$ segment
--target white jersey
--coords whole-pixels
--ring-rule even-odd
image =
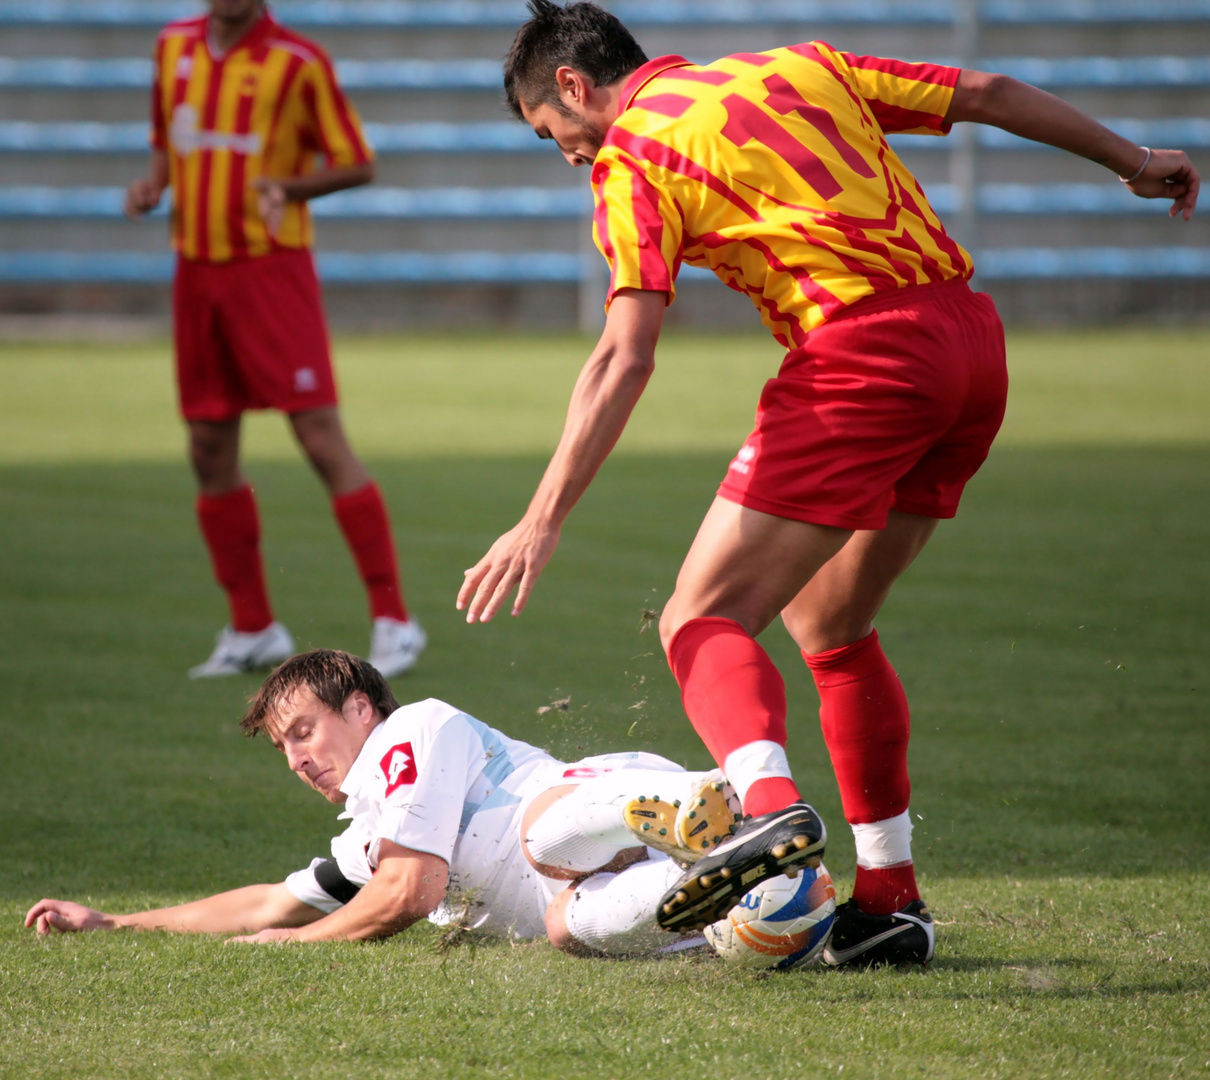
[[[529,866],[520,847],[521,815],[532,796],[559,782],[567,766],[544,751],[508,737],[446,703],[431,699],[401,707],[373,731],[340,788],[348,796],[341,819],[352,819],[344,832],[331,841],[332,860],[319,859],[287,878],[286,885],[298,899],[327,913],[335,910],[369,880],[378,863],[381,840],[440,857],[450,866],[451,886],[446,902],[430,918],[442,924],[458,916],[468,926],[498,936],[534,937],[544,932],[544,911],[555,893],[567,884],[542,878]]]

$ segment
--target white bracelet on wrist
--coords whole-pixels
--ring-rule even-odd
[[[1135,181],[1142,175],[1150,161],[1152,154],[1150,147],[1140,147],[1146,151],[1146,155],[1143,162],[1137,171],[1130,178],[1119,176],[1120,181],[1125,184],[1129,184]]]

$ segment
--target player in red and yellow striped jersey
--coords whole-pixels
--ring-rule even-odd
[[[341,424],[320,292],[310,251],[313,236],[308,200],[367,183],[373,177],[373,155],[324,50],[278,23],[260,0],[209,0],[209,14],[169,24],[160,34],[155,49],[150,175],[129,187],[125,210],[135,218],[156,207],[167,188],[173,190],[172,241],[178,259],[172,295],[180,408],[190,430],[191,459],[199,484],[197,513],[217,577],[227,594],[232,617],[209,660],[190,671],[194,677],[224,675],[281,661],[294,651],[290,635],[273,617],[263,572],[256,501],[239,465],[240,418],[246,409],[275,408],[287,414],[298,441],[330,492],[334,511],[369,593],[372,621],[371,660],[388,676],[409,669],[425,644],[424,634],[405,607],[387,512],[380,491],[350,447]]]
[[[504,70],[510,105],[541,137],[555,139],[570,164],[592,166],[597,240],[612,269],[606,330],[577,382],[561,442],[523,519],[468,572],[457,601],[471,622],[491,619],[515,588],[518,615],[558,541],[562,524],[618,438],[653,369],[655,347],[681,262],[710,267],[726,284],[748,295],[788,355],[761,395],[754,430],[736,456],[687,556],[661,618],[661,638],[692,724],[742,797],[747,820],[666,897],[661,921],[670,930],[700,926],[721,916],[753,882],[818,858],[827,839],[821,820],[799,796],[786,761],[786,702],[782,677],[754,638],[779,615],[804,654],[820,692],[822,725],[858,853],[854,896],[837,918],[830,963],[928,961],[933,951],[932,923],[917,891],[910,849],[907,701],[871,624],[894,582],[924,547],[940,519],[954,516],[964,486],[982,462],[1002,419],[1007,385],[1002,328],[990,298],[970,291],[971,258],[946,232],[921,188],[890,148],[888,132],[947,132],[954,121],[980,121],[1086,156],[1114,170],[1139,196],[1173,199],[1172,213],[1190,218],[1198,196],[1199,176],[1183,152],[1138,148],[1055,97],[1001,75],[849,55],[818,41],[696,65],[676,55],[649,61],[620,22],[593,4],[529,0],[532,17],[518,32]]]

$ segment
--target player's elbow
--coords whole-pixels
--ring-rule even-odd
[[[950,122],[972,122],[998,125],[1011,118],[1015,88],[1020,85],[1017,80],[1003,74],[963,69],[960,74],[946,119]]]

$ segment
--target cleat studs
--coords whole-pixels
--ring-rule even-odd
[[[706,798],[698,798],[698,806],[703,808],[706,804]]]
[[[716,781],[711,784],[712,789],[716,792],[721,792],[723,788],[723,785],[721,781]]]
[[[665,914],[671,914],[675,909],[674,904],[671,902],[664,904],[662,909]]]
[[[638,800],[640,803],[644,803],[647,801],[647,797],[643,795],[638,796]]]
[[[652,801],[656,803],[660,802],[660,796],[656,795],[652,797]]]
[[[778,844],[772,848],[771,853],[774,859],[780,860],[788,854],[790,848],[785,844]]]
[[[667,829],[663,827],[659,829],[659,835],[663,836],[667,836]]]
[[[698,878],[698,884],[702,890],[709,889],[713,881],[711,875],[705,874]]]
[[[679,890],[674,899],[675,903],[683,905],[689,902],[689,894],[683,890]]]
[[[732,876],[732,870],[728,867],[722,867],[720,870],[720,876],[725,880],[729,880]]]
[[[651,827],[650,823],[644,822],[642,825],[642,831],[649,831]]]
[[[733,813],[733,819],[735,823],[739,823],[742,819],[742,815],[738,813]]]
[[[787,868],[784,872],[784,876],[788,879],[792,880],[797,878],[799,872],[798,868]]]
[[[678,799],[679,800],[674,800],[672,804],[674,808],[680,808],[682,802]]]
[[[796,848],[801,851],[808,846],[809,840],[807,836],[799,834],[793,838],[793,843]]]
[[[691,811],[687,817],[691,820],[696,819],[696,811]]]
[[[822,862],[821,856],[816,855],[809,858],[806,862],[806,864],[809,868],[817,870],[820,866]]]
[[[710,844],[710,840],[702,839],[701,846],[702,850],[709,848]]]

